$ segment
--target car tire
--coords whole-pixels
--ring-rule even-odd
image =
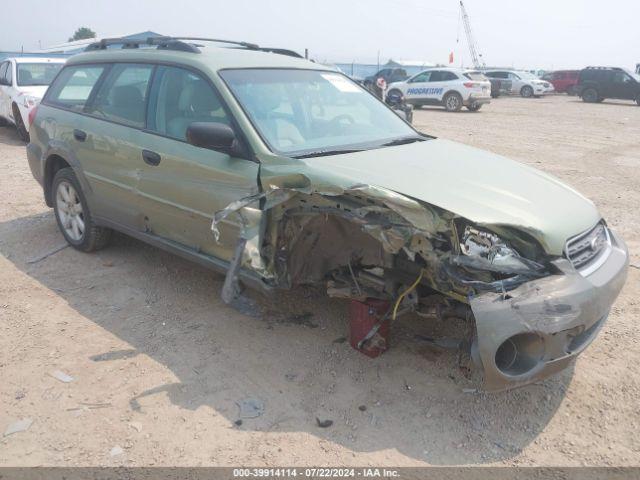
[[[7,125],[8,123],[6,119],[4,117],[0,117],[0,127],[3,127]]]
[[[638,106],[640,106],[640,95],[639,93],[635,100]]]
[[[583,90],[581,96],[583,101],[587,103],[594,103],[599,101],[599,96],[597,91],[593,88],[585,88],[587,89]]]
[[[463,105],[463,100],[460,94],[456,92],[450,92],[445,95],[443,102],[445,109],[450,112],[456,112],[460,111]]]
[[[17,132],[22,140],[26,143],[30,142],[30,137],[28,132],[23,121],[22,116],[16,104],[13,104],[12,108]]]
[[[472,112],[476,112],[480,110],[482,106],[482,104],[478,103],[473,103],[469,105],[468,104],[467,109]]]
[[[528,85],[526,85],[522,87],[520,91],[520,95],[525,98],[530,98],[534,96],[534,92],[532,87]]]
[[[95,225],[79,182],[71,168],[63,168],[58,171],[54,177],[51,190],[54,211],[58,226],[66,241],[75,249],[85,252],[95,251],[105,247],[108,243],[112,233],[111,229]]]

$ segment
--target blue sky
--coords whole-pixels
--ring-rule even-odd
[[[64,42],[80,26],[89,26],[102,37],[151,30],[166,34],[206,36],[245,40],[265,45],[303,50],[309,47],[312,57],[322,61],[348,62],[355,61],[375,63],[379,51],[382,59],[416,59],[446,63],[450,52],[455,51],[455,64],[470,63],[464,32],[459,22],[458,0],[208,0],[28,0],[4,0],[2,9],[5,21],[0,29],[0,50],[19,49],[31,50]],[[466,0],[466,5],[477,42],[487,63],[522,68],[546,68],[581,67],[591,63],[631,67],[640,62],[640,0],[519,0]]]

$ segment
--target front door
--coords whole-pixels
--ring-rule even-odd
[[[225,153],[194,146],[186,142],[187,127],[194,122],[216,122],[232,125],[230,116],[224,108],[216,91],[202,74],[178,67],[159,66],[156,71],[150,97],[147,131],[140,134],[136,161],[140,169],[138,188],[139,202],[145,229],[151,234],[180,244],[193,250],[225,260],[230,260],[239,237],[240,223],[233,219],[226,219],[219,225],[220,239],[216,241],[211,230],[213,215],[234,201],[258,192],[258,163],[242,158],[235,158]]]
[[[614,71],[610,85],[610,95],[605,95],[611,98],[635,100],[638,90],[638,84],[630,75],[623,71]]]

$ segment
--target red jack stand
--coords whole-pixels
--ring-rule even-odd
[[[388,318],[383,321],[375,333],[367,340],[366,339],[384,316],[388,313],[390,306],[389,301],[370,298],[363,302],[352,300],[349,307],[350,327],[350,333],[349,338],[351,346],[362,353],[372,358],[377,357],[389,348],[390,322]]]

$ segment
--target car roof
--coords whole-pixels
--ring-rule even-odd
[[[200,48],[201,53],[186,52],[174,50],[150,48],[120,49],[109,49],[86,52],[72,57],[66,62],[70,65],[82,63],[121,62],[154,62],[179,64],[212,71],[239,68],[287,68],[325,70],[335,71],[330,67],[314,63],[308,60],[275,53],[242,48],[229,48],[206,46]]]
[[[67,58],[51,57],[12,57],[5,60],[13,60],[17,63],[65,63]]]

